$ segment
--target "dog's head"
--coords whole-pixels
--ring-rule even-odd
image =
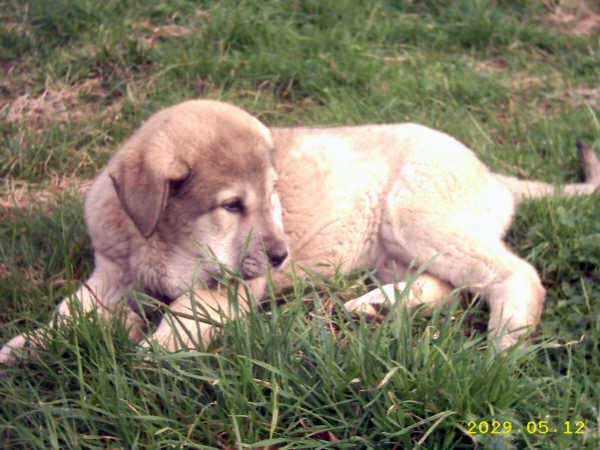
[[[211,252],[220,263],[239,270],[245,279],[251,279],[264,275],[268,265],[279,267],[287,259],[288,251],[281,218],[281,207],[274,186],[276,175],[271,162],[273,146],[269,130],[255,118],[240,109],[228,104],[211,101],[189,101],[164,110],[154,115],[132,137],[113,158],[108,169],[121,205],[141,235],[161,244],[170,257],[180,255],[182,259],[210,257]],[[206,264],[201,275],[206,280],[215,265]]]

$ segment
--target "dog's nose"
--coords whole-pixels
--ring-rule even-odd
[[[282,265],[288,256],[288,251],[286,247],[271,249],[267,251],[267,256],[272,267],[276,268]]]

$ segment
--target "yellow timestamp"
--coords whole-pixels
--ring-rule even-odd
[[[515,433],[521,433],[545,435],[546,434],[556,434],[575,435],[584,434],[586,427],[584,421],[572,421],[568,420],[559,425],[553,425],[548,421],[543,420],[535,421],[529,421],[523,426],[515,427],[511,421],[505,421],[494,420],[490,421],[469,421],[467,424],[467,430],[469,434],[478,435],[498,435]]]

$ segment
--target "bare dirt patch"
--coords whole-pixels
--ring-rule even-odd
[[[545,21],[551,24],[557,25],[561,32],[568,35],[584,37],[592,35],[598,29],[600,29],[600,14],[593,10],[591,6],[583,0],[560,0],[557,2],[552,2],[546,1],[546,4],[552,3],[549,7],[550,13],[546,16]]]

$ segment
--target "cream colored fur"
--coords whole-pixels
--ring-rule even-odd
[[[254,297],[264,296],[266,266],[279,266],[286,258],[300,268],[318,269],[328,276],[336,266],[344,270],[373,269],[384,286],[383,290],[393,302],[393,281],[414,275],[408,268],[426,264],[426,272],[417,277],[406,297],[410,304],[426,303],[431,306],[445,301],[452,288],[464,288],[482,295],[489,302],[491,336],[498,336],[502,347],[510,344],[540,321],[545,293],[535,268],[509,250],[502,240],[520,199],[530,196],[591,194],[600,184],[600,163],[592,150],[580,147],[587,181],[558,188],[544,183],[517,179],[492,173],[467,147],[444,133],[414,124],[372,125],[354,127],[267,129],[258,120],[232,105],[209,101],[188,101],[157,113],[125,143],[95,180],[86,200],[86,219],[95,252],[95,271],[75,295],[85,311],[94,310],[109,318],[135,288],[171,302],[170,309],[184,315],[173,319],[167,314],[153,334],[156,341],[169,350],[188,347],[199,341],[208,342],[213,328],[189,317],[201,305],[216,320],[235,316],[213,275],[219,267],[208,260],[211,250],[222,264],[240,270]],[[379,289],[347,303],[346,308],[372,314],[385,297]],[[23,334],[10,340],[0,351],[0,362],[13,360],[14,351],[27,343]],[[132,338],[141,341],[144,331],[138,315],[132,310],[127,316]],[[273,280],[278,288],[287,285],[288,278],[275,270]],[[58,306],[59,317],[70,316],[67,299]],[[242,312],[248,300],[242,293],[239,302]]]

